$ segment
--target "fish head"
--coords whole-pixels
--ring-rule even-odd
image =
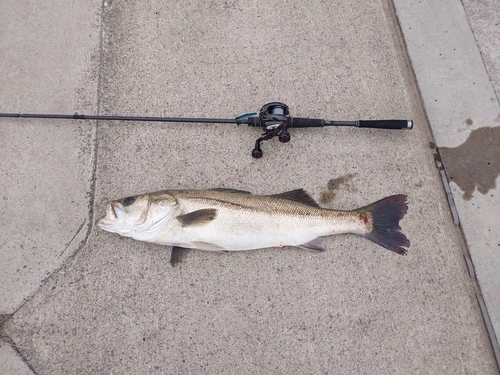
[[[107,202],[106,207],[106,216],[97,221],[96,224],[99,228],[111,232],[126,235],[131,232],[144,225],[148,221],[149,199],[148,195],[140,195],[138,196],[131,196],[117,200]]]
[[[101,229],[118,234],[135,238],[138,234],[150,231],[160,222],[165,222],[165,219],[171,217],[177,205],[176,200],[170,195],[165,193],[158,197],[152,194],[148,194],[133,196],[107,202],[106,207],[106,216],[98,220],[95,224]]]

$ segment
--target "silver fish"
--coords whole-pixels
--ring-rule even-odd
[[[322,237],[336,234],[353,233],[369,239],[383,247],[404,256],[411,243],[401,231],[399,222],[407,212],[406,195],[394,195],[353,211],[339,211],[322,208],[302,189],[271,195],[253,195],[248,192],[231,189],[213,189],[211,190],[168,190],[128,197],[108,202],[106,208],[106,216],[96,222],[97,226],[104,230],[143,241],[172,246],[171,262],[173,266],[182,261],[182,256],[185,249],[194,249],[217,252],[239,251],[273,247],[295,246],[314,251],[325,251]]]

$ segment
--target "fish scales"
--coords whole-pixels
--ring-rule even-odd
[[[308,242],[317,237],[335,232],[340,232],[348,230],[363,229],[362,225],[347,213],[331,212],[303,205],[294,207],[284,202],[261,199],[249,199],[247,205],[241,203],[213,201],[205,199],[179,199],[181,213],[195,211],[208,207],[215,207],[218,211],[217,218],[202,227],[195,226],[182,229],[188,237],[193,238],[195,242],[202,242],[215,243],[227,250],[247,250],[264,247],[283,246],[297,246]],[[174,228],[170,228],[173,230],[165,236],[161,236],[157,239],[168,243],[168,238],[172,237]],[[226,232],[225,237],[220,239],[222,228]],[[257,236],[257,238],[250,238],[250,236]]]
[[[287,240],[283,237],[297,237],[298,232],[314,230],[317,235],[325,235],[350,231],[357,231],[362,233],[367,226],[359,220],[358,215],[348,211],[335,211],[311,206],[298,202],[272,196],[247,195],[230,193],[216,194],[219,192],[204,191],[204,196],[197,195],[197,191],[173,192],[182,207],[181,212],[187,212],[194,211],[208,207],[218,207],[220,220],[224,220],[224,228],[235,230],[240,235],[266,233],[280,239],[279,244],[273,246],[298,245],[309,241],[304,242]],[[207,229],[220,224],[215,222],[207,224]],[[306,237],[317,238],[311,233]],[[255,216],[250,220],[250,216]]]

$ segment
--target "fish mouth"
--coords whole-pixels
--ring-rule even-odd
[[[118,218],[117,211],[116,213],[115,207],[112,202],[108,202],[107,206],[106,207],[106,218],[107,218],[113,221],[117,220]]]
[[[102,228],[109,224],[118,220],[118,216],[115,210],[115,208],[112,202],[108,202],[106,206],[106,216],[96,221],[96,225]]]

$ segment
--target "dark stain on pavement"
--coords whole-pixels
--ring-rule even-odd
[[[466,141],[459,146],[454,148],[443,147],[438,149],[449,180],[454,182],[464,191],[463,198],[466,200],[470,200],[475,189],[484,194],[496,187],[495,182],[500,173],[500,127],[483,127],[472,131]]]
[[[357,174],[355,173],[350,173],[334,179],[329,180],[326,191],[321,192],[320,199],[320,203],[325,204],[331,203],[336,196],[336,192],[340,189],[341,185],[347,185],[351,190],[356,191],[355,187],[351,181]]]

